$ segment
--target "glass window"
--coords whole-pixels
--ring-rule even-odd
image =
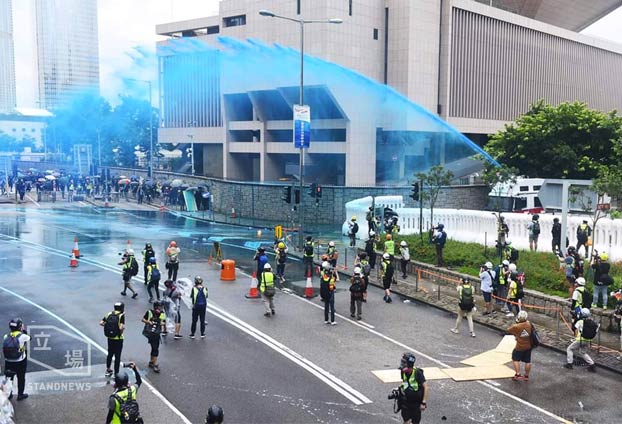
[[[534,203],[535,207],[542,207],[542,204],[540,200],[539,201],[539,197],[536,196],[534,200]]]
[[[213,26],[207,27],[207,34],[215,34],[219,33],[219,26],[217,25],[215,26]]]
[[[521,192],[525,191],[529,191],[529,186],[519,186],[519,191]]]
[[[515,202],[514,210],[521,210],[527,207],[527,202],[526,198],[517,198],[516,197]]]
[[[236,15],[238,16],[227,17],[223,18],[223,23],[225,27],[230,27],[246,25],[246,15]]]
[[[534,185],[533,188],[534,191],[539,191],[541,187],[540,185]]]
[[[373,38],[374,40],[378,40],[379,34],[379,32],[377,28],[374,28],[373,31]]]

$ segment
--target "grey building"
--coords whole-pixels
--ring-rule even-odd
[[[11,0],[0,0],[0,113],[7,113],[12,112],[16,105],[16,89],[15,72],[14,49],[13,30],[12,7]]]
[[[236,71],[219,62],[224,57],[209,51],[191,53],[178,46],[185,40],[192,47],[204,42],[223,49],[218,37],[250,38],[298,49],[300,31],[296,24],[258,15],[260,7],[281,15],[311,19],[342,18],[342,25],[310,25],[305,28],[306,53],[351,69],[379,83],[386,84],[424,108],[425,112],[442,118],[461,133],[479,143],[527,110],[530,103],[542,98],[552,103],[579,100],[604,111],[622,107],[622,46],[576,32],[618,7],[622,1],[602,0],[579,2],[568,0],[366,0],[334,2],[222,0],[219,15],[158,25],[155,32],[170,38],[160,43],[160,90],[162,118],[159,143],[194,143],[197,168],[205,175],[240,180],[273,181],[296,174],[297,150],[291,145],[292,107],[297,101],[296,81],[259,81],[252,70],[236,77],[239,84],[227,82]],[[473,149],[461,149],[460,143],[450,146],[447,142],[448,131],[431,119],[400,122],[400,113],[370,114],[380,105],[358,100],[338,83],[312,70],[307,76],[305,94],[311,104],[312,128],[316,130],[305,160],[305,179],[346,186],[402,183],[412,177],[412,173],[438,163],[460,162],[473,154]],[[320,172],[329,168],[330,179]],[[194,67],[196,72],[180,76]]]
[[[42,108],[53,110],[66,104],[75,96],[85,92],[99,92],[99,57],[97,0],[35,0],[36,30],[39,100]]]

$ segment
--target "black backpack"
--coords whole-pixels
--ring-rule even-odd
[[[313,256],[314,252],[314,249],[313,244],[308,243],[310,244],[305,244],[304,249],[304,251],[305,255],[310,257]]]
[[[533,324],[531,324],[531,344],[532,348],[538,347],[541,343],[541,338],[539,332],[538,332]]]
[[[538,223],[537,221],[533,223],[532,231],[534,235],[539,235],[541,231],[539,221]]]
[[[110,313],[106,318],[104,325],[104,333],[107,338],[112,338],[117,337],[121,335],[120,324],[120,318],[122,314]]]
[[[19,336],[13,336],[9,334],[3,339],[3,354],[6,360],[17,360],[21,357],[22,353],[19,340]]]
[[[596,335],[598,330],[598,326],[596,322],[590,318],[586,318],[583,322],[583,329],[581,335],[582,338],[590,340],[594,338]]]
[[[516,262],[519,258],[519,254],[518,250],[512,247],[510,251],[510,256],[509,258],[510,262]]]
[[[356,234],[358,232],[359,228],[358,223],[354,223],[352,230],[352,234]]]
[[[582,299],[583,297],[583,302],[581,306],[585,308],[590,308],[593,302],[593,296],[592,292],[587,289],[587,287],[584,288]]]
[[[363,292],[363,288],[361,279],[359,278],[355,278],[350,287],[350,292],[356,295],[356,294],[361,293]]]
[[[134,256],[131,259],[130,269],[130,273],[132,276],[136,276],[138,274],[139,268],[137,261]]]
[[[141,423],[143,422],[140,416],[139,406],[136,400],[136,389],[132,390],[128,388],[128,395],[125,401],[119,396],[116,393],[112,395],[119,403],[119,409],[120,413],[119,416],[121,424]]]

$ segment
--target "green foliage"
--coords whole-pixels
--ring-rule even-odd
[[[520,174],[532,177],[589,179],[597,177],[601,166],[617,165],[619,161],[619,146],[622,142],[622,117],[618,116],[616,111],[605,113],[590,109],[582,102],[562,103],[557,106],[550,105],[541,100],[530,106],[530,110],[493,136],[485,148],[492,157],[510,167],[518,168]]]
[[[450,185],[453,175],[451,171],[446,171],[442,165],[437,165],[432,167],[431,167],[427,173],[419,173],[415,174],[416,179],[422,182],[422,185],[420,195],[422,202],[427,202],[430,208],[430,222],[433,222],[433,210],[442,187]]]

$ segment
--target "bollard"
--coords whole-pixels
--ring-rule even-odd
[[[418,288],[420,276],[420,269],[416,269],[415,278],[415,284],[416,294],[419,290]]]
[[[437,300],[441,301],[440,300],[441,298],[440,289],[440,282],[441,281],[437,280]]]

